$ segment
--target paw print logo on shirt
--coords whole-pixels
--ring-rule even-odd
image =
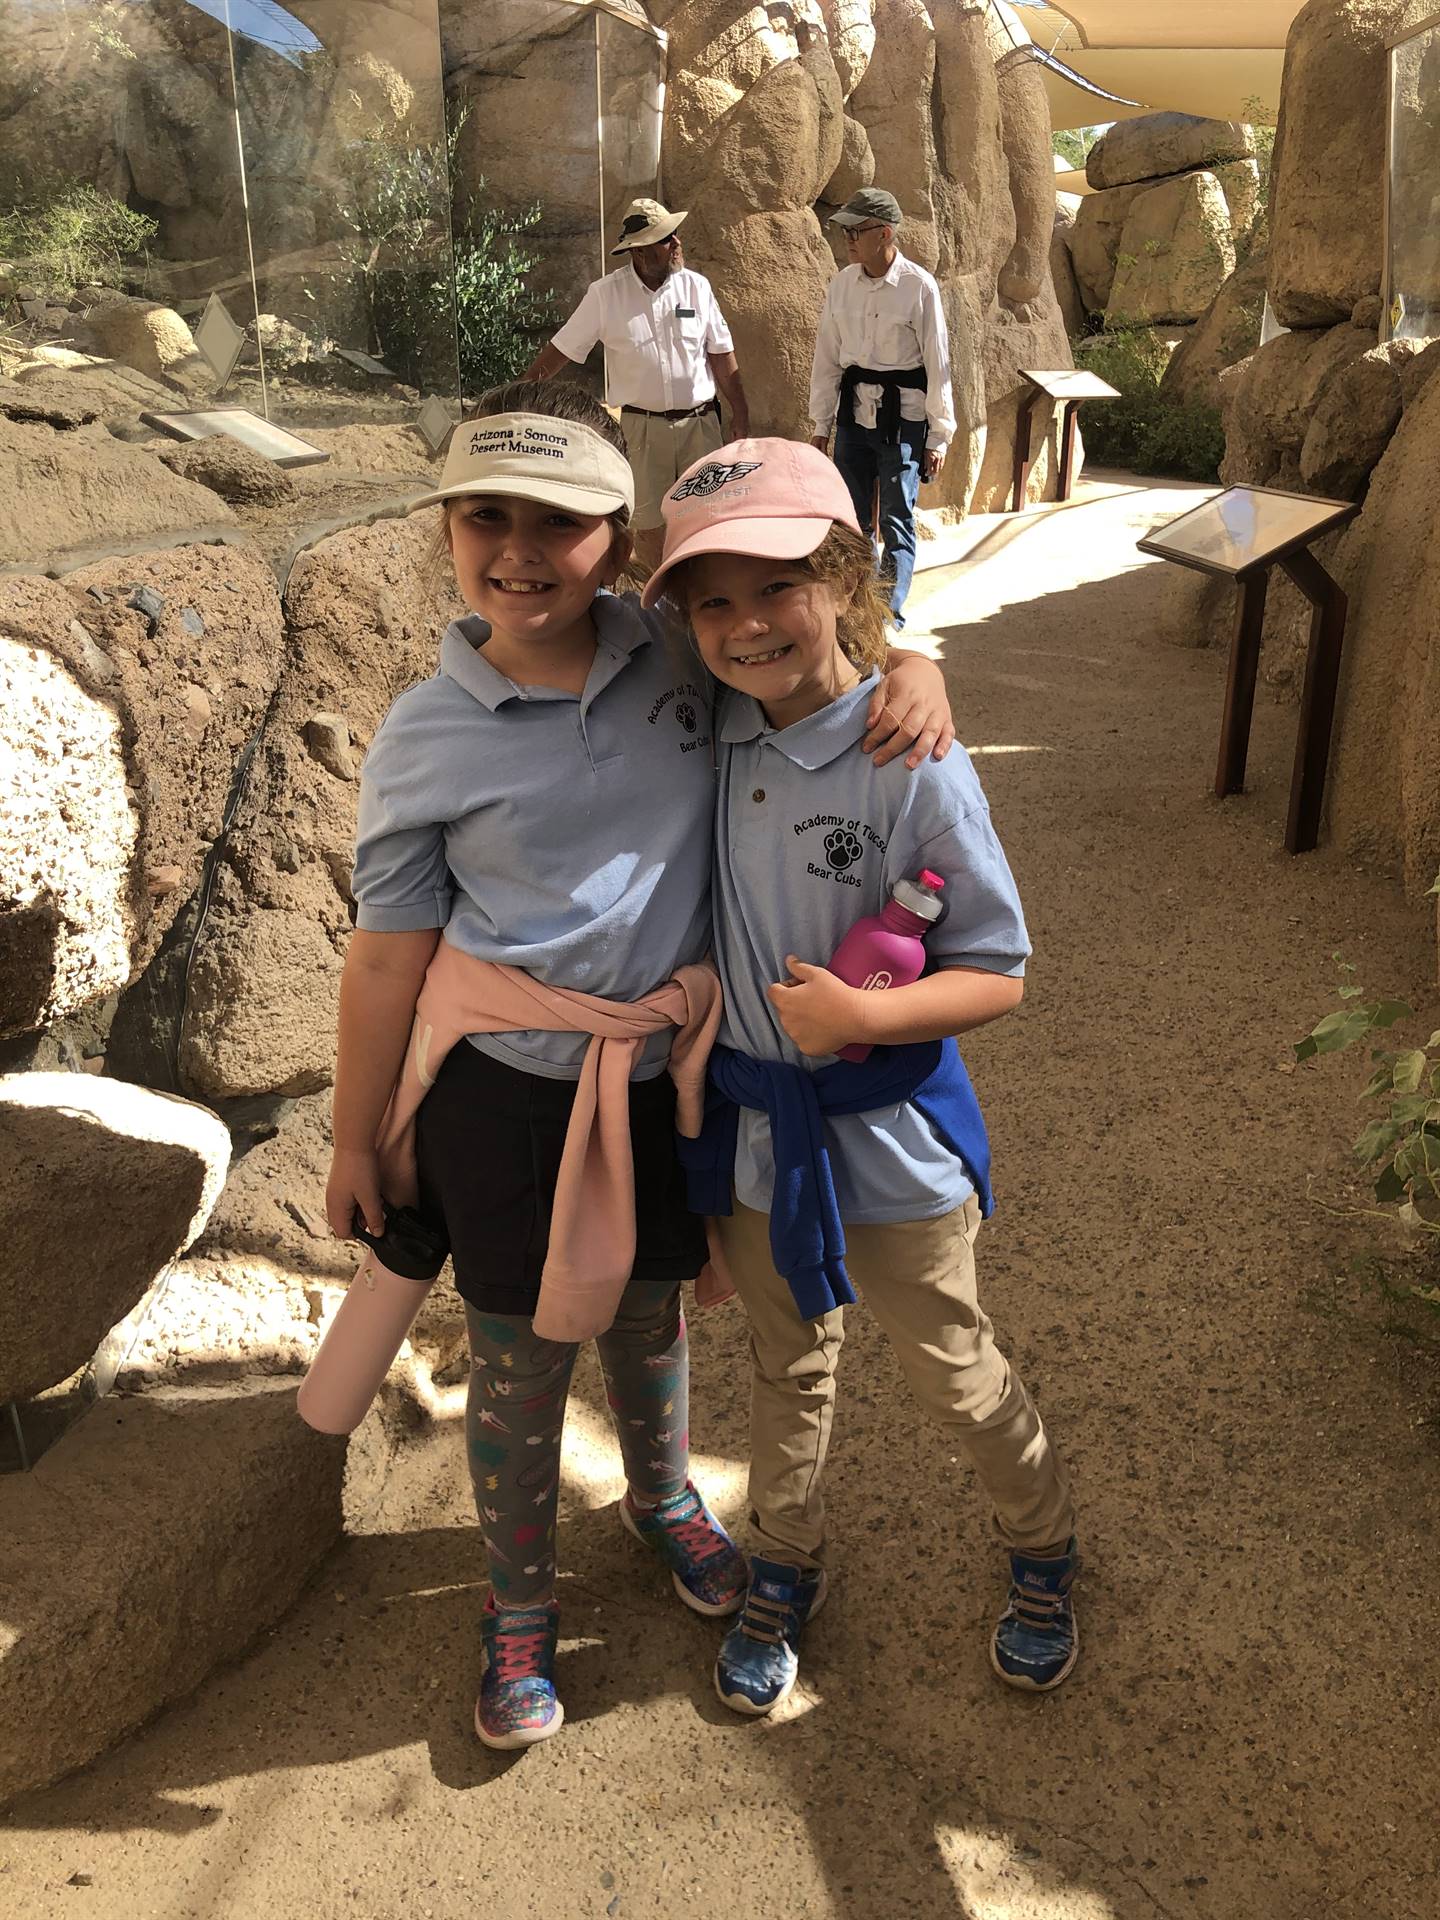
[[[695,710],[689,703],[682,701],[677,703],[674,710],[676,719],[681,726],[688,734],[692,734],[696,731],[697,721]]]
[[[860,859],[863,851],[859,840],[849,830],[837,829],[826,835],[824,845],[827,860],[832,869],[842,873]]]

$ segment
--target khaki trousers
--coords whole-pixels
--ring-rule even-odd
[[[620,422],[626,439],[637,497],[630,525],[638,532],[663,529],[662,498],[690,465],[722,444],[720,421],[713,410],[674,421],[622,409]]]
[[[1064,1544],[1075,1528],[1067,1477],[1024,1386],[994,1343],[991,1324],[977,1302],[973,1245],[982,1216],[973,1196],[964,1207],[940,1218],[879,1226],[846,1224],[846,1262],[852,1281],[885,1333],[918,1400],[967,1454],[993,1505],[999,1530],[1010,1546],[1030,1551]],[[771,1258],[768,1215],[736,1204],[733,1216],[716,1221],[727,1263],[750,1320],[752,1371],[750,1500],[753,1547],[765,1557],[810,1568],[825,1561],[824,1514],[820,1485],[832,1424],[836,1365],[843,1338],[843,1309],[815,1321],[803,1321]]]

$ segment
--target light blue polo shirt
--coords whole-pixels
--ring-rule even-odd
[[[398,697],[375,736],[363,765],[353,885],[357,927],[384,932],[441,928],[460,951],[523,969],[548,984],[623,1001],[636,1000],[708,951],[714,790],[709,696],[699,667],[668,636],[661,616],[642,611],[635,597],[601,594],[592,607],[598,648],[582,694],[516,684],[485,660],[488,624],[474,615],[453,623],[443,637],[439,673]],[[588,1040],[584,1035],[526,1032],[471,1037],[473,1045],[505,1063],[544,1077],[576,1079]],[[669,1031],[646,1041],[636,1077],[653,1077],[669,1058]]]
[[[946,918],[925,938],[929,961],[1020,976],[1030,949],[1016,888],[972,763],[962,750],[910,772],[901,758],[881,768],[861,750],[868,703],[879,677],[873,672],[861,686],[788,729],[772,731],[757,701],[729,691],[721,708],[715,892],[715,953],[725,992],[724,1043],[755,1058],[784,1059],[814,1072],[834,1057],[806,1057],[788,1039],[765,994],[768,985],[787,978],[786,955],[825,965],[857,919],[880,911],[898,881],[928,867],[945,879]],[[886,1223],[939,1216],[962,1204],[973,1190],[963,1166],[909,1103],[861,1115],[830,1117],[824,1123],[841,1218],[854,1223]],[[774,1175],[767,1115],[742,1110],[736,1163],[736,1195],[747,1207],[769,1210]]]

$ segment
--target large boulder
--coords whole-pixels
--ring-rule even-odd
[[[1328,498],[1355,499],[1379,460],[1401,418],[1403,401],[1400,377],[1386,348],[1378,346],[1341,367],[1320,389],[1300,452],[1300,475],[1307,488]]]
[[[1210,165],[1254,158],[1253,132],[1248,125],[1163,111],[1115,122],[1090,150],[1086,160],[1086,178],[1093,189],[1105,190],[1137,182],[1154,180]]]
[[[203,368],[190,328],[176,311],[159,303],[131,299],[113,301],[90,311],[82,329],[98,354],[120,362],[157,382],[178,372],[187,375],[198,366]]]
[[[125,1083],[82,1074],[26,1073],[0,1077],[0,1196],[7,1228],[0,1257],[0,1401],[27,1399],[66,1378],[89,1359],[106,1333],[137,1303],[163,1269],[197,1237],[220,1191],[229,1162],[230,1140],[223,1123],[200,1106]]]
[[[121,723],[112,705],[94,689],[105,665],[81,680],[35,639],[65,631],[75,611],[68,595],[50,582],[23,578],[0,582],[0,1038],[26,1033],[118,989],[130,975],[133,858],[139,831],[138,808],[131,796]]]
[[[96,425],[58,431],[49,425],[0,417],[0,563],[27,563],[65,552],[140,540],[153,534],[234,524],[234,512],[212,492],[168,471],[151,453],[120,444]]]
[[[1433,538],[1434,504],[1440,496],[1440,380],[1431,379],[1418,393],[1373,472],[1363,512],[1342,535],[1333,570],[1350,597],[1342,685],[1328,789],[1328,811],[1334,840],[1350,855],[1386,865],[1401,875],[1413,898],[1420,899],[1440,871],[1440,644],[1434,611],[1440,603],[1440,551]]]
[[[284,672],[236,801],[189,969],[179,1051],[182,1085],[208,1099],[315,1091],[331,1079],[340,969],[349,927],[349,890],[358,790],[355,774],[365,749],[395,696],[434,671],[440,634],[455,602],[427,576],[426,563],[438,516],[428,512],[405,519],[386,519],[331,535],[298,557],[286,588],[285,609],[290,643]]]
[[[1285,326],[1314,328],[1347,320],[1357,300],[1380,291],[1383,243],[1387,45],[1399,32],[1435,11],[1425,0],[1309,0],[1294,19],[1287,41],[1271,186],[1271,302],[1277,317]]]
[[[232,504],[274,506],[294,497],[296,487],[285,470],[239,441],[224,433],[207,437],[195,443],[159,448],[158,457],[171,471],[208,488]]]
[[[1106,310],[1106,327],[1186,323],[1200,319],[1235,266],[1235,251],[1227,204],[1215,176],[1203,171],[1165,181],[1139,194],[1128,212],[1117,257],[1117,269]]]
[[[1087,311],[1102,314],[1108,305],[1124,228],[1134,202],[1149,186],[1142,183],[1085,195],[1077,211],[1070,237],[1070,249],[1078,286]]]
[[[1299,480],[1299,458],[1320,392],[1332,375],[1376,345],[1372,332],[1346,325],[1328,329],[1284,333],[1268,342],[1245,362],[1227,405],[1227,451],[1220,475],[1225,484],[1296,484]]]
[[[1261,209],[1260,165],[1256,159],[1247,158],[1214,164],[1207,169],[1217,181],[1225,198],[1233,236],[1238,244],[1251,229]]]
[[[283,641],[281,608],[273,576],[257,553],[227,545],[178,548],[90,565],[57,582],[35,574],[0,577],[0,790],[14,782],[0,819],[0,1037],[40,1028],[124,987],[142,972],[199,881],[206,854],[220,831],[233,774],[275,689]]]
[[[341,1530],[346,1443],[314,1432],[297,1417],[292,1382],[249,1383],[220,1390],[194,1386],[102,1401],[42,1456],[31,1472],[0,1478],[0,1751],[0,1802],[48,1783],[107,1749],[165,1705],[191,1692],[218,1662],[235,1659],[286,1612]]]
[[[1208,308],[1177,347],[1161,380],[1161,394],[1185,405],[1220,407],[1219,375],[1248,356],[1259,346],[1266,286],[1267,253],[1263,228],[1253,229],[1246,250]]]
[[[1051,279],[1067,333],[1073,338],[1084,331],[1086,314],[1075,271],[1070,242],[1075,216],[1071,209],[1057,205],[1050,254]]]

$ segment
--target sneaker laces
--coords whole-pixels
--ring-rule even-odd
[[[672,1497],[676,1507],[666,1512],[667,1502],[661,1502],[654,1511],[661,1524],[695,1564],[702,1563],[726,1550],[726,1543],[714,1527],[695,1490],[689,1486],[680,1494]]]
[[[1046,1591],[1015,1581],[1011,1587],[1010,1612],[1028,1627],[1041,1632],[1057,1632],[1064,1625],[1063,1616],[1067,1610],[1070,1577],[1067,1573],[1055,1591]]]
[[[739,1624],[740,1632],[747,1638],[772,1645],[780,1644],[785,1638],[792,1610],[788,1602],[770,1598],[752,1590],[748,1596]]]
[[[528,1614],[522,1617],[528,1624],[507,1625],[502,1618],[493,1642],[493,1657],[497,1680],[503,1684],[517,1680],[540,1677],[549,1631],[548,1621],[538,1626],[529,1623],[536,1617]]]

